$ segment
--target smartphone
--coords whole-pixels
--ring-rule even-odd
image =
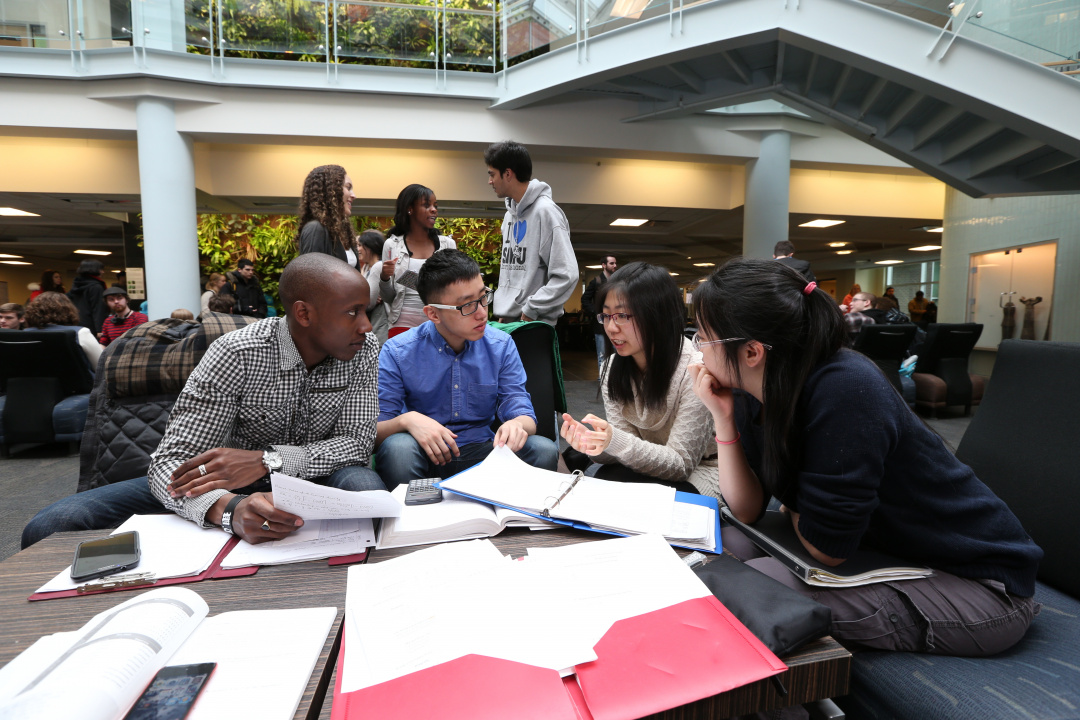
[[[160,670],[124,718],[124,720],[183,720],[189,713],[202,689],[216,666],[216,662],[165,667]]]
[[[102,539],[81,542],[77,548],[71,568],[71,577],[73,581],[79,582],[110,575],[131,569],[140,563],[140,545],[137,531],[116,534]]]
[[[438,478],[425,478],[421,479],[413,479],[409,483],[405,499],[405,505],[418,505],[431,504],[440,502],[443,498],[442,490],[434,484],[440,480]]]

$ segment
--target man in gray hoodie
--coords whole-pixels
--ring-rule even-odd
[[[503,239],[499,282],[493,305],[495,318],[503,322],[539,320],[553,325],[563,313],[563,306],[572,293],[579,278],[577,262],[571,243],[566,216],[552,200],[550,186],[532,177],[532,163],[527,148],[511,140],[490,145],[484,153],[489,182],[498,197],[505,199],[507,209],[502,226]]]

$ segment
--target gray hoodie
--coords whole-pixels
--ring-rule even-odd
[[[577,262],[571,243],[566,216],[551,198],[551,189],[546,183],[532,179],[519,203],[506,199],[507,210],[502,227],[503,240],[498,288],[494,300],[494,316],[517,319],[523,313],[530,318],[554,324],[563,313],[563,306],[573,292],[579,277]]]

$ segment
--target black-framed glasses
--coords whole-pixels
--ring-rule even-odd
[[[455,306],[431,303],[428,303],[428,306],[439,309],[456,310],[460,312],[462,316],[468,316],[476,312],[479,307],[487,308],[491,303],[495,291],[489,287],[483,296],[477,300],[471,301],[461,305]]]
[[[752,339],[739,337],[714,340],[702,340],[699,333],[695,333],[691,340],[692,346],[695,352],[700,352],[702,347],[713,344],[722,344],[731,342],[748,341]],[[758,342],[761,346],[768,350],[773,350],[771,345]]]
[[[605,326],[608,320],[612,320],[616,325],[621,326],[625,325],[634,317],[632,314],[624,313],[616,313],[612,314],[598,313],[596,316],[597,322]]]

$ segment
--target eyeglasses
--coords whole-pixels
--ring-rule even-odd
[[[750,341],[748,338],[730,338],[708,341],[701,340],[699,333],[695,333],[691,341],[694,351],[700,352],[702,347],[713,344],[722,344],[731,342]],[[773,350],[771,345],[758,342],[761,346],[768,350]]]
[[[608,320],[613,320],[616,325],[622,326],[629,322],[634,317],[632,314],[624,313],[616,313],[612,314],[598,313],[596,316],[597,322],[605,326]]]
[[[455,306],[431,303],[428,303],[428,306],[439,309],[456,310],[460,312],[462,316],[468,316],[476,312],[479,307],[488,307],[493,299],[494,291],[493,289],[488,288],[483,297],[478,299],[461,305]]]

